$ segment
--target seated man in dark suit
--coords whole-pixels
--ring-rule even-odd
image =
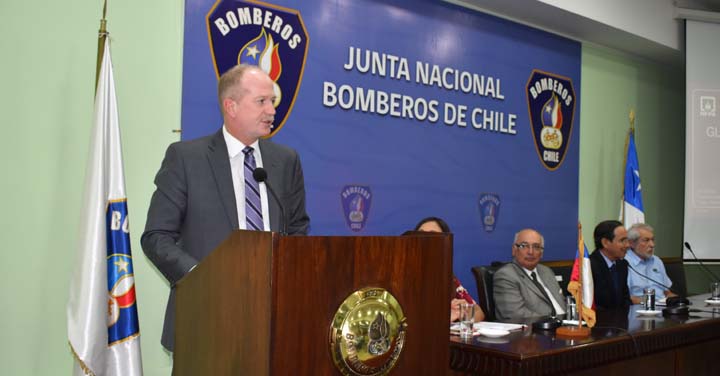
[[[594,233],[595,250],[590,256],[594,287],[594,299],[597,309],[609,309],[629,306],[631,302],[627,283],[628,273],[627,263],[624,259],[629,247],[627,232],[622,223],[614,220],[600,222],[595,228]]]
[[[548,267],[539,263],[544,250],[544,240],[541,234],[532,229],[526,229],[516,233],[512,249],[513,261],[500,268],[493,276],[493,292],[496,308],[496,314],[498,319],[506,320],[510,319],[514,320],[534,317],[549,316],[556,316],[564,314],[566,308],[562,292],[555,277],[555,273]]]

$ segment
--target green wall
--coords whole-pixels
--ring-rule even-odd
[[[2,211],[0,234],[5,246],[0,267],[3,303],[0,354],[3,375],[70,375],[72,362],[67,342],[65,310],[69,278],[74,260],[85,164],[91,126],[97,31],[102,10],[101,1],[78,0],[67,2],[41,0],[32,2],[1,2],[0,49],[3,53],[0,72],[0,116],[4,138],[0,158],[4,177],[0,192]],[[682,206],[684,171],[684,96],[683,73],[680,68],[666,68],[596,48],[584,48],[581,102],[580,216],[589,246],[593,227],[599,220],[618,217],[624,142],[629,108],[637,111],[637,137],[648,221],[658,229],[659,255],[679,255],[682,232]],[[123,145],[140,318],[145,375],[169,375],[171,362],[158,343],[168,285],[142,254],[139,243],[149,199],[153,189],[152,181],[167,145],[179,137],[171,131],[179,127],[182,50],[183,1],[111,1],[108,8]],[[694,273],[687,280],[695,281]]]
[[[70,2],[41,0],[28,2],[0,1],[0,50],[3,55],[0,72],[0,121],[3,137],[0,160],[4,176],[0,191],[2,210],[0,232],[4,250],[0,270],[3,307],[1,318],[0,373],[7,375],[69,375],[73,367],[67,340],[65,310],[70,275],[74,261],[85,165],[92,122],[97,36],[102,10],[102,1],[74,0]],[[109,0],[108,9],[124,156],[132,242],[140,318],[145,375],[169,375],[170,363],[159,344],[164,302],[168,286],[143,255],[139,243],[155,174],[167,144],[180,138],[171,130],[179,127],[182,54],[183,1]]]
[[[685,137],[684,114],[684,72],[681,68],[665,67],[598,48],[584,46],[582,56],[581,131],[580,135],[579,214],[583,226],[583,234],[589,250],[594,250],[592,234],[594,225],[603,220],[618,218],[623,185],[625,145],[629,123],[630,108],[635,110],[636,144],[638,151],[646,221],[656,229],[657,253],[662,256],[681,256],[684,185],[684,141]]]

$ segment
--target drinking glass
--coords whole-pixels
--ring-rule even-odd
[[[474,304],[466,303],[460,303],[460,338],[472,338],[473,333],[474,315]]]

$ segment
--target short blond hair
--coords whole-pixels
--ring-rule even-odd
[[[220,76],[218,83],[218,99],[221,111],[223,113],[223,101],[227,98],[235,96],[241,96],[246,90],[241,85],[242,79],[245,73],[252,70],[257,70],[263,72],[260,68],[254,65],[244,64],[238,64],[228,70]]]

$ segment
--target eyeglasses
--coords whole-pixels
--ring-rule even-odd
[[[523,243],[518,243],[514,244],[519,250],[531,249],[538,252],[543,252],[544,248],[541,244],[530,244],[526,242],[521,242]]]

